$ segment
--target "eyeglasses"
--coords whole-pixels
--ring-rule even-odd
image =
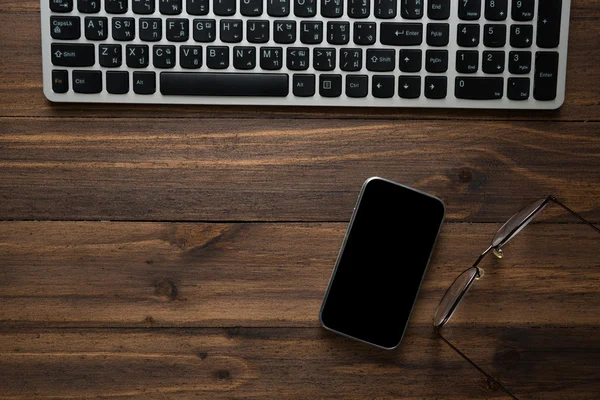
[[[502,248],[524,228],[551,202],[560,206],[595,230],[600,234],[600,229],[560,202],[553,195],[548,197],[538,200],[530,204],[514,215],[500,228],[492,240],[491,245],[481,254],[473,265],[459,275],[448,289],[442,298],[434,314],[433,321],[434,330],[447,344],[467,361],[514,399],[518,399],[495,379],[489,375],[441,335],[441,328],[448,323],[460,303],[474,282],[483,276],[483,270],[478,266],[482,260],[490,251],[498,258],[502,258],[504,254]]]

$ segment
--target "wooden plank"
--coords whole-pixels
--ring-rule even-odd
[[[597,121],[600,114],[600,93],[594,89],[600,85],[600,51],[596,50],[597,39],[600,35],[600,8],[598,0],[574,2],[570,33],[567,80],[567,96],[565,104],[559,111],[496,111],[416,109],[383,109],[319,107],[295,107],[185,106],[111,105],[59,104],[53,105],[46,100],[42,92],[40,34],[39,14],[31,11],[37,7],[37,2],[16,2],[3,0],[0,6],[0,37],[13,39],[3,42],[3,53],[10,56],[0,58],[0,116],[44,116],[48,117],[99,116],[179,117],[200,118],[215,117],[230,118],[234,117],[255,118],[267,117],[274,118],[337,118],[402,119],[513,119]],[[15,65],[19,65],[19,71],[15,74]]]
[[[382,176],[439,195],[447,203],[447,220],[464,221],[503,222],[527,203],[550,193],[555,195],[590,219],[600,221],[600,140],[598,123],[470,122],[446,121],[370,121],[308,120],[293,125],[287,120],[205,120],[201,123],[190,119],[69,119],[58,123],[52,119],[16,119],[0,119],[0,214],[4,220],[134,220],[239,221],[244,220],[293,221],[347,221],[362,183],[369,176]],[[573,222],[573,217],[559,210],[548,210],[555,221]]]
[[[49,222],[1,222],[0,227],[0,299],[0,327],[187,327],[260,326],[317,327],[319,309],[347,224],[252,224]],[[600,263],[597,252],[600,235],[584,224],[544,224],[531,225],[505,248],[506,256],[504,260],[486,259],[481,265],[486,274],[476,284],[453,319],[453,323],[487,326],[524,325],[599,326],[600,321]],[[449,285],[488,245],[500,224],[445,224],[411,321],[414,326],[430,326],[434,310]]]
[[[442,398],[451,400],[468,398],[499,399],[505,398],[499,390],[488,384],[482,375],[448,348],[426,328],[409,330],[403,347],[392,352],[376,349],[330,334],[319,328],[299,329],[258,329],[146,330],[78,330],[7,332],[0,333],[0,382],[3,399],[28,399],[113,398],[155,400],[200,398],[205,399],[357,399]]]

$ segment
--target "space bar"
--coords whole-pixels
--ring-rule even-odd
[[[160,90],[163,95],[187,95],[210,96],[253,96],[284,97],[288,95],[289,91],[288,78],[288,74],[240,73],[192,73],[162,72],[160,75]]]

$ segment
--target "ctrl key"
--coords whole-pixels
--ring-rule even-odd
[[[69,90],[68,77],[68,70],[52,70],[52,90],[56,93],[65,93]]]
[[[94,93],[100,93],[102,90],[102,74],[100,71],[74,70],[72,73],[73,88],[74,92],[79,93],[89,94]]]

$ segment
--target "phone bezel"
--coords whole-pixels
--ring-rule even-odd
[[[334,266],[321,306],[319,314],[319,320],[323,328],[335,333],[360,342],[386,350],[392,350],[397,348],[400,344],[406,332],[407,327],[415,307],[423,282],[426,273],[442,227],[443,223],[445,219],[446,209],[445,205],[440,198],[413,188],[381,177],[374,176],[368,179],[363,183],[347,229]],[[330,289],[340,263],[341,257],[344,252],[350,232],[353,226],[355,217],[359,210],[362,198],[369,183],[377,180],[382,181],[388,184],[401,187],[417,193],[435,200],[442,206],[442,216],[440,222],[439,227],[434,240],[433,245],[423,271],[421,279],[407,319],[402,332],[398,341],[395,345],[388,347],[375,343],[370,342],[336,330],[327,326],[324,322],[322,316],[324,307],[328,297]]]

